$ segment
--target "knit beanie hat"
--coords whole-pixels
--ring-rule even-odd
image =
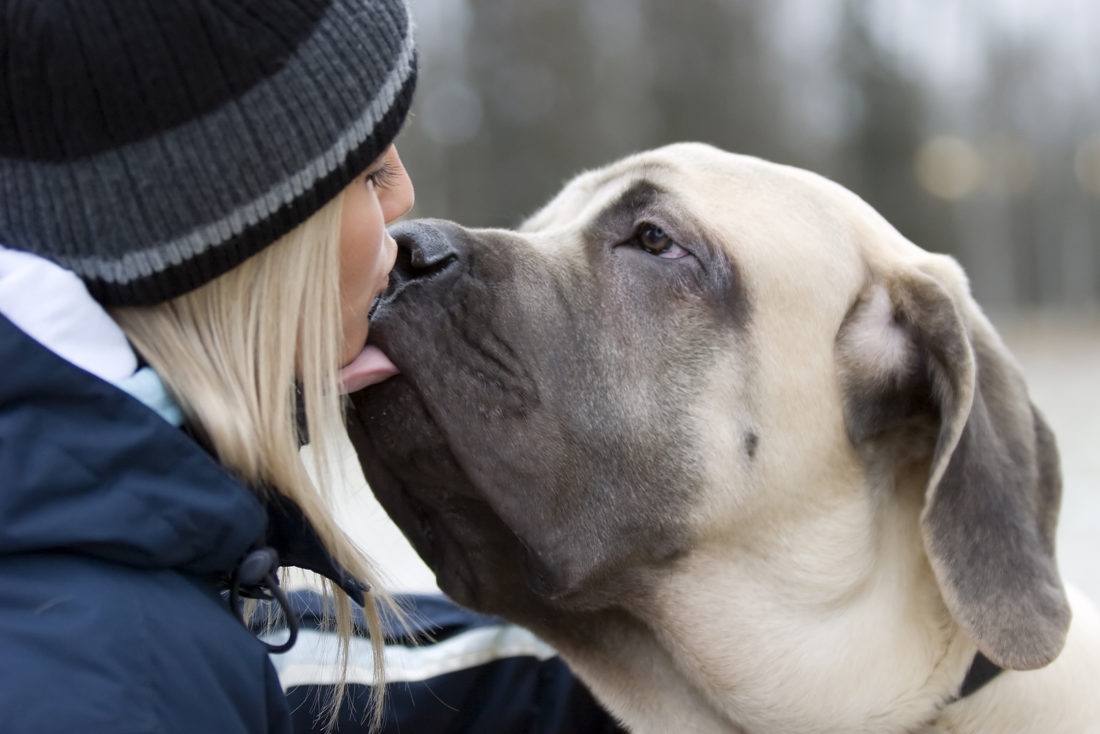
[[[416,78],[416,58],[410,19],[403,0],[3,0],[0,6],[0,244],[45,257],[76,273],[103,305],[148,305],[185,293],[222,274],[296,227],[339,193],[392,143],[408,111]]]

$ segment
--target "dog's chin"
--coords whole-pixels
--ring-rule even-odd
[[[485,502],[456,457],[446,434],[432,417],[416,389],[401,375],[350,396],[354,409],[349,418],[349,428],[365,477],[376,497],[435,575],[440,588],[455,600],[473,609],[492,610],[496,605],[487,596],[489,589],[498,587],[502,575],[512,575],[501,567],[501,559],[516,558],[519,542]]]
[[[422,500],[426,496],[423,485],[409,484],[384,469],[377,472],[371,472],[367,479],[383,507],[391,517],[402,518],[399,527],[423,561],[432,569],[440,589],[457,601],[471,607],[480,607],[481,601],[477,581],[478,575],[471,564],[471,555],[444,521],[440,510]]]

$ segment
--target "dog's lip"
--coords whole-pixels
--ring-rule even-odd
[[[339,378],[342,392],[346,394],[360,390],[370,385],[377,384],[401,372],[383,351],[375,345],[368,344],[356,357],[339,371]]]

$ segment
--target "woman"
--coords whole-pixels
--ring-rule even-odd
[[[290,648],[298,622],[322,644],[294,648],[305,662],[284,680],[299,728],[316,726],[314,700],[319,692],[342,730],[362,726],[364,710],[389,731],[613,731],[614,725],[545,645],[508,625],[471,614],[438,597],[412,600],[415,629],[401,628],[397,613],[381,628],[367,563],[337,528],[297,451],[305,435],[312,439],[315,477],[328,477],[324,439],[341,419],[340,392],[362,388],[395,372],[378,351],[364,347],[371,303],[385,285],[396,251],[383,226],[411,208],[414,191],[393,145],[414,91],[417,60],[402,0],[83,0],[5,0],[0,7],[0,693],[0,728],[5,732],[288,732],[292,714],[265,647],[240,619],[241,597],[273,597],[291,631],[262,635],[275,653]],[[333,599],[282,594],[275,575],[278,565],[304,566],[331,579]],[[355,667],[378,661],[365,685],[360,677],[341,708],[343,685],[329,673],[354,627],[375,650],[352,647]],[[380,667],[390,651],[403,655],[383,722]],[[333,640],[317,611],[332,608],[343,640]],[[348,597],[364,608],[351,615]]]
[[[0,18],[0,365],[0,713],[3,731],[283,732],[291,729],[288,708],[265,648],[238,619],[240,597],[282,595],[274,574],[279,564],[303,566],[330,577],[344,634],[350,629],[349,597],[362,605],[371,578],[366,562],[337,528],[298,454],[300,435],[310,435],[324,464],[323,428],[340,419],[340,366],[351,388],[383,378],[390,367],[363,353],[370,303],[383,288],[397,249],[383,226],[412,206],[412,187],[392,144],[409,107],[417,73],[410,21],[402,0],[196,0],[189,2],[5,0]],[[379,627],[374,604],[365,605],[371,628]]]

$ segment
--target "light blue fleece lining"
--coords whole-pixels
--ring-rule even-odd
[[[159,376],[151,367],[146,366],[139,369],[128,377],[111,382],[117,387],[143,403],[172,425],[178,427],[183,424],[183,418],[181,410],[168,392]]]

